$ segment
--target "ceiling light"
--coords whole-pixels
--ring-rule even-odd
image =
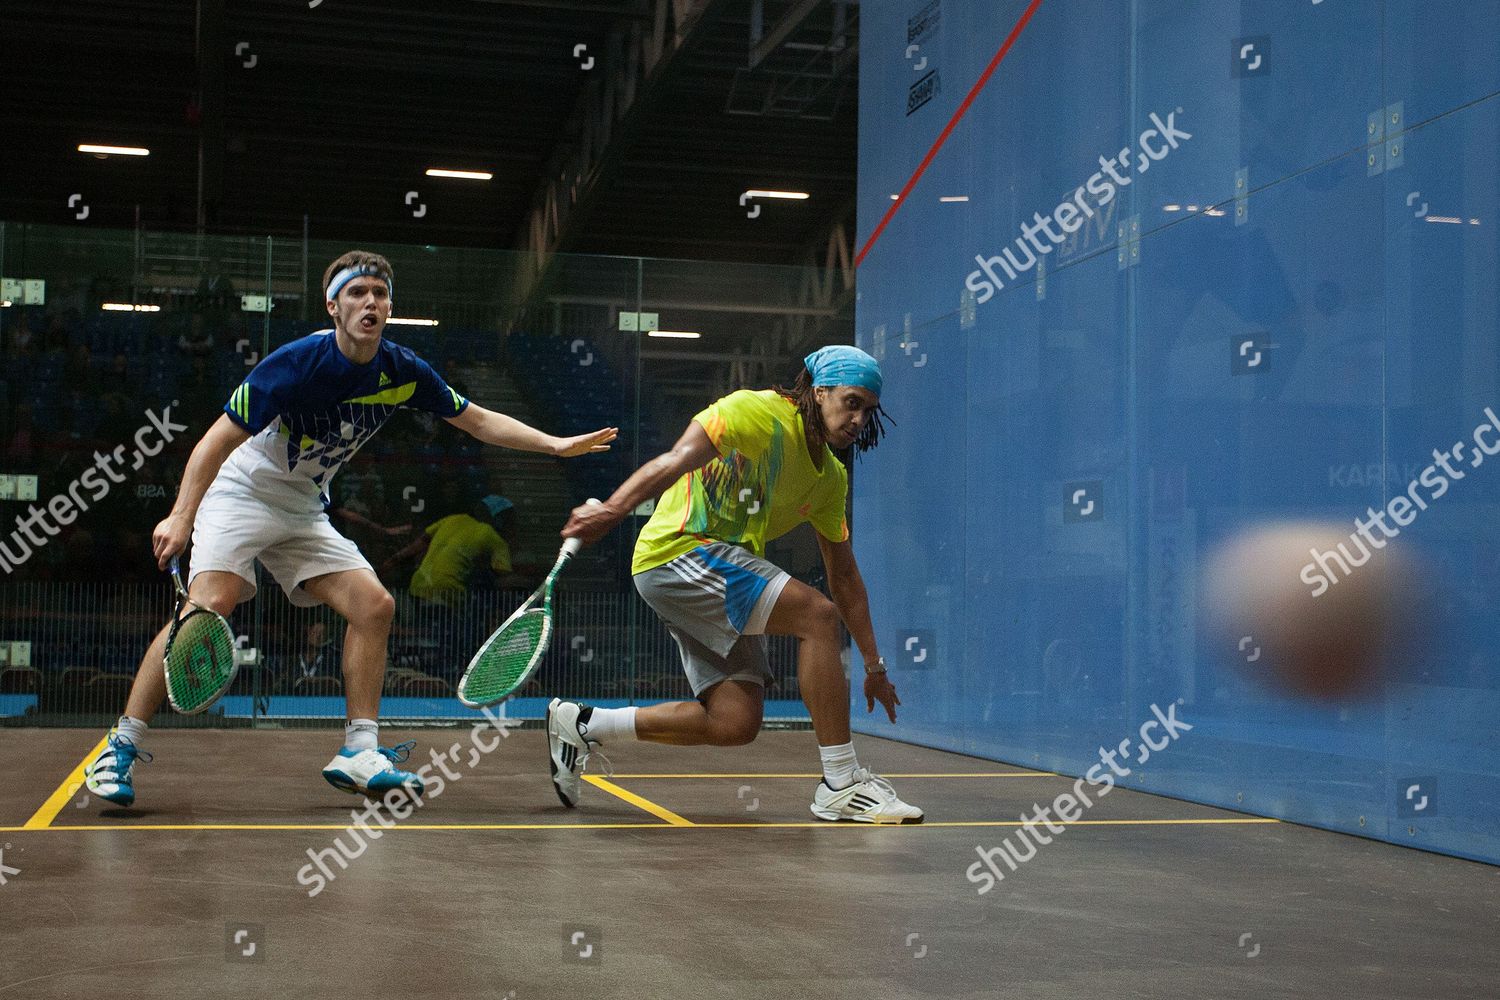
[[[648,332],[648,336],[652,337],[674,339],[700,339],[702,335],[698,332],[682,331],[665,331],[657,330]]]
[[[970,201],[969,196],[940,196],[939,201],[942,203],[957,203],[966,202]]]
[[[1163,205],[1163,210],[1169,212],[1176,212],[1181,210],[1181,206],[1175,203]]]
[[[426,176],[488,181],[493,178],[493,174],[489,172],[456,170],[436,168],[428,168],[425,172]]]
[[[745,192],[741,198],[753,198],[757,197],[793,200],[806,200],[811,196],[807,193],[803,192],[780,191],[752,189]]]
[[[148,305],[124,303],[102,303],[102,310],[109,311],[148,312],[159,312],[161,307],[158,305]]]
[[[1424,216],[1426,222],[1433,223],[1462,224],[1463,220],[1456,217],[1452,217],[1432,215]]]
[[[79,152],[89,153],[99,155],[115,155],[148,156],[150,151],[146,148],[89,144],[80,144],[77,148]]]
[[[387,320],[388,325],[406,325],[436,327],[440,322],[434,319],[400,318],[392,317]]]

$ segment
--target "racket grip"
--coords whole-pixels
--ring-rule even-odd
[[[575,556],[581,550],[583,543],[581,538],[573,537],[565,540],[562,546],[562,554],[569,558]],[[589,498],[585,501],[587,505],[597,505],[602,502],[596,498]]]

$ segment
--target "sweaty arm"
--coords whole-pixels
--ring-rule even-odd
[[[536,452],[562,457],[570,457],[609,450],[608,445],[617,435],[618,428],[606,428],[587,434],[563,438],[547,434],[509,416],[485,409],[471,401],[464,411],[453,417],[445,418],[449,423],[483,443],[525,451]]]
[[[249,433],[236,424],[226,414],[221,414],[194,448],[188,460],[172,511],[153,531],[153,550],[160,568],[164,569],[169,559],[185,549],[199,505],[223,463],[234,450],[249,437]]]
[[[702,425],[693,421],[671,449],[648,462],[635,472],[604,503],[576,508],[562,532],[564,537],[580,537],[587,544],[595,543],[647,499],[658,497],[681,476],[701,468],[719,455],[718,451]]]

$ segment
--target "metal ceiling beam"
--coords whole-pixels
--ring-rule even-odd
[[[792,33],[822,4],[824,0],[802,0],[799,4],[790,11],[762,38],[758,40],[752,39],[753,44],[750,52],[748,67],[754,69],[781,46]]]
[[[731,0],[637,0],[638,11],[649,16],[619,20],[610,31],[596,79],[586,87],[568,124],[573,137],[563,141],[546,163],[547,175],[519,232],[515,244],[528,252],[518,266],[514,285],[521,290],[520,301],[527,302],[545,276],[553,257],[581,227],[612,170],[622,161],[623,151],[648,114],[676,62],[675,56],[688,49],[710,23],[729,6]]]

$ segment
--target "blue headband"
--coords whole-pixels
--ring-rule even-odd
[[[492,494],[484,497],[482,502],[492,517],[497,517],[506,510],[511,509],[514,505],[508,499]]]
[[[862,387],[874,393],[877,397],[881,394],[883,379],[878,363],[867,353],[855,347],[835,345],[822,348],[807,356],[803,361],[812,377],[812,383],[815,387],[848,385]]]
[[[393,283],[390,277],[373,265],[347,267],[334,276],[326,291],[326,301],[334,301],[342,288],[355,278],[365,276],[376,277],[387,283],[388,295],[394,297]]]

